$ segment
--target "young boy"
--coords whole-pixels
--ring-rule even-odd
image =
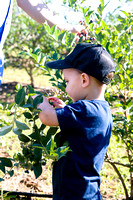
[[[61,142],[68,141],[70,146],[71,151],[67,153],[67,155],[63,157],[58,161],[54,163],[53,170],[53,199],[56,200],[102,200],[99,189],[100,187],[100,177],[99,172],[101,169],[109,143],[112,127],[112,118],[109,106],[104,97],[106,86],[112,79],[115,68],[114,63],[111,57],[105,49],[103,49],[101,45],[96,45],[88,43],[80,43],[82,44],[77,44],[72,53],[71,53],[63,60],[59,60],[47,63],[48,67],[56,69],[62,69],[65,81],[67,82],[66,91],[73,101],[73,103],[69,105],[65,105],[62,101],[55,97],[51,97],[54,107],[50,105],[48,100],[44,96],[44,101],[37,107],[42,110],[39,115],[39,117],[43,124],[50,126],[60,126],[61,132]]]

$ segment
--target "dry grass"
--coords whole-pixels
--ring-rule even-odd
[[[23,69],[14,68],[8,67],[10,68],[4,69],[4,73],[3,76],[2,83],[13,82],[18,82],[22,84],[30,84],[30,78],[26,71]],[[34,82],[36,87],[45,88],[50,88],[51,86],[51,84],[49,82],[49,77],[47,76],[41,75],[35,76],[34,74]]]

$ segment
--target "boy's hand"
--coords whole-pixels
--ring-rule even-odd
[[[39,108],[42,110],[39,114],[39,117],[42,123],[49,126],[58,126],[59,124],[57,117],[56,112],[54,108],[49,102],[47,98],[43,96],[43,102],[36,107]],[[37,97],[35,96],[39,96],[37,95],[36,95],[32,97],[33,99]]]
[[[56,97],[49,97],[48,99],[51,103],[52,101],[52,105],[57,108],[62,108],[66,106],[66,105],[63,101]]]
[[[38,104],[37,108],[41,109],[42,111],[45,110],[46,107],[51,106],[47,98],[43,96],[43,102],[39,104]],[[33,98],[34,99],[39,95],[35,95],[31,97]]]

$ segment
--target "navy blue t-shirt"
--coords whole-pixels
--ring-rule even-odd
[[[61,131],[61,138],[62,142],[68,141],[71,151],[68,152],[66,156],[62,157],[59,161],[55,162],[53,168],[53,200],[83,200],[81,199],[90,200],[102,200],[99,189],[100,187],[100,178],[99,171],[101,170],[106,152],[108,147],[111,134],[112,126],[112,117],[108,103],[106,101],[98,100],[80,100],[72,104],[68,105],[63,108],[56,109],[56,111]]]

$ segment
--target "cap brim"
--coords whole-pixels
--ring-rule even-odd
[[[69,64],[64,61],[66,60],[58,60],[56,61],[51,61],[46,63],[46,66],[52,69],[62,69],[71,68],[73,67]]]

